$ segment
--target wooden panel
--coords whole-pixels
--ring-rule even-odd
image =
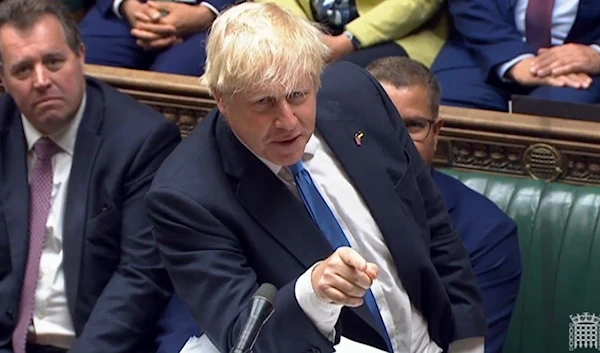
[[[129,94],[141,102],[149,105],[161,112],[169,119],[177,123],[184,137],[215,107],[215,101],[211,98],[207,89],[201,86],[200,79],[196,77],[185,76],[109,67],[92,65],[86,65],[87,74],[102,80],[124,92]]]
[[[595,122],[580,121],[467,109],[448,107],[442,107],[441,114],[445,120],[445,125],[441,132],[440,143],[435,160],[436,165],[463,169],[505,174],[551,181],[557,180],[575,184],[600,184],[600,124]]]
[[[496,173],[552,181],[559,180],[566,183],[600,185],[600,123],[505,113],[449,107],[441,107],[441,115],[445,120],[435,158],[434,165],[488,173]],[[91,65],[86,65],[87,73],[104,81],[156,109],[178,124],[184,137],[214,108],[215,104],[207,89],[201,86],[199,78]]]

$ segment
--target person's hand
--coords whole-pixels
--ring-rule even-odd
[[[570,87],[576,89],[587,89],[592,81],[591,77],[585,73],[572,73],[560,75],[540,77],[533,74],[531,68],[535,58],[527,58],[514,65],[508,72],[508,76],[518,83],[524,86],[538,86],[543,85],[559,87]]]
[[[378,269],[377,265],[368,262],[357,252],[351,248],[347,247],[340,247],[330,256],[314,268],[311,277],[312,286],[316,294],[321,300],[332,303],[344,305],[350,307],[357,307],[362,305],[364,295],[378,276]]]
[[[531,73],[536,76],[540,77],[553,76],[557,76],[575,73],[584,73],[590,75],[596,75],[600,73],[600,53],[593,48],[587,45],[570,43],[550,48],[543,48],[538,51],[538,55],[532,63],[531,68]]]
[[[121,5],[120,10],[122,15],[129,23],[132,29],[130,33],[136,38],[136,44],[148,50],[155,49],[159,49],[170,46],[181,40],[175,35],[175,30],[173,26],[158,23],[161,17],[161,12],[145,3],[142,3],[137,0],[125,0]]]
[[[327,34],[323,34],[322,36],[324,43],[328,46],[330,50],[330,54],[328,62],[333,62],[348,54],[352,53],[355,49],[353,44],[351,40],[345,35],[332,36]]]
[[[171,25],[152,22],[142,22],[140,21],[135,28],[132,28],[131,33],[137,39],[136,44],[147,50],[154,50],[168,47],[181,42],[182,40],[176,33],[175,27]]]
[[[131,28],[135,28],[139,22],[143,22],[150,23],[155,22],[159,20],[161,16],[160,12],[144,3],[137,0],[124,0],[120,6],[120,11],[122,16],[127,20],[131,27]]]
[[[147,4],[152,8],[158,11],[168,13],[157,21],[160,24],[170,26],[175,29],[175,33],[179,38],[183,38],[187,36],[198,32],[209,27],[217,16],[207,7],[199,5],[191,5],[173,2],[162,2],[148,1]]]

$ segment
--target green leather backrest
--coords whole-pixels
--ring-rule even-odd
[[[550,183],[528,179],[440,169],[445,173],[453,175],[470,187],[488,197],[518,223],[519,235],[524,267],[520,290],[504,350],[505,353],[567,353],[571,348],[580,349],[574,346],[586,318],[582,313],[589,313],[587,328],[599,335],[600,307],[600,230],[598,226],[600,213],[600,187],[576,186],[559,183]],[[572,314],[577,324],[571,319]],[[600,349],[599,344],[594,350]]]

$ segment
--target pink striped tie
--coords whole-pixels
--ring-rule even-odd
[[[555,0],[529,0],[527,8],[525,21],[526,21],[525,29],[526,39],[529,44],[531,44],[535,52],[541,48],[547,48],[551,46],[552,15],[555,2]]]
[[[32,320],[35,303],[35,294],[37,285],[40,259],[44,245],[46,233],[46,224],[51,204],[51,197],[53,182],[52,157],[61,149],[48,138],[44,137],[37,141],[34,146],[36,158],[30,176],[30,209],[29,232],[29,247],[24,280],[22,290],[17,324],[12,336],[14,353],[25,353],[28,328]]]

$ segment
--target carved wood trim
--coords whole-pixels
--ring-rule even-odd
[[[558,181],[574,184],[600,185],[600,123],[504,113],[447,107],[442,107],[441,115],[445,120],[434,162],[438,166],[534,178],[549,181]]]
[[[600,185],[600,123],[450,107],[442,107],[440,112],[445,121],[434,160],[434,165],[460,169],[553,181],[558,181],[575,184]],[[200,78],[92,65],[86,65],[86,72],[129,94],[140,101],[153,107],[178,124],[184,137],[214,108],[215,104],[207,89],[200,85]]]
[[[93,65],[86,65],[86,73],[104,81],[125,93],[129,94],[141,102],[149,105],[157,110],[179,126],[183,137],[187,136],[195,127],[215,106],[215,101],[210,96],[208,89],[202,86],[198,77],[185,76],[109,67]]]

